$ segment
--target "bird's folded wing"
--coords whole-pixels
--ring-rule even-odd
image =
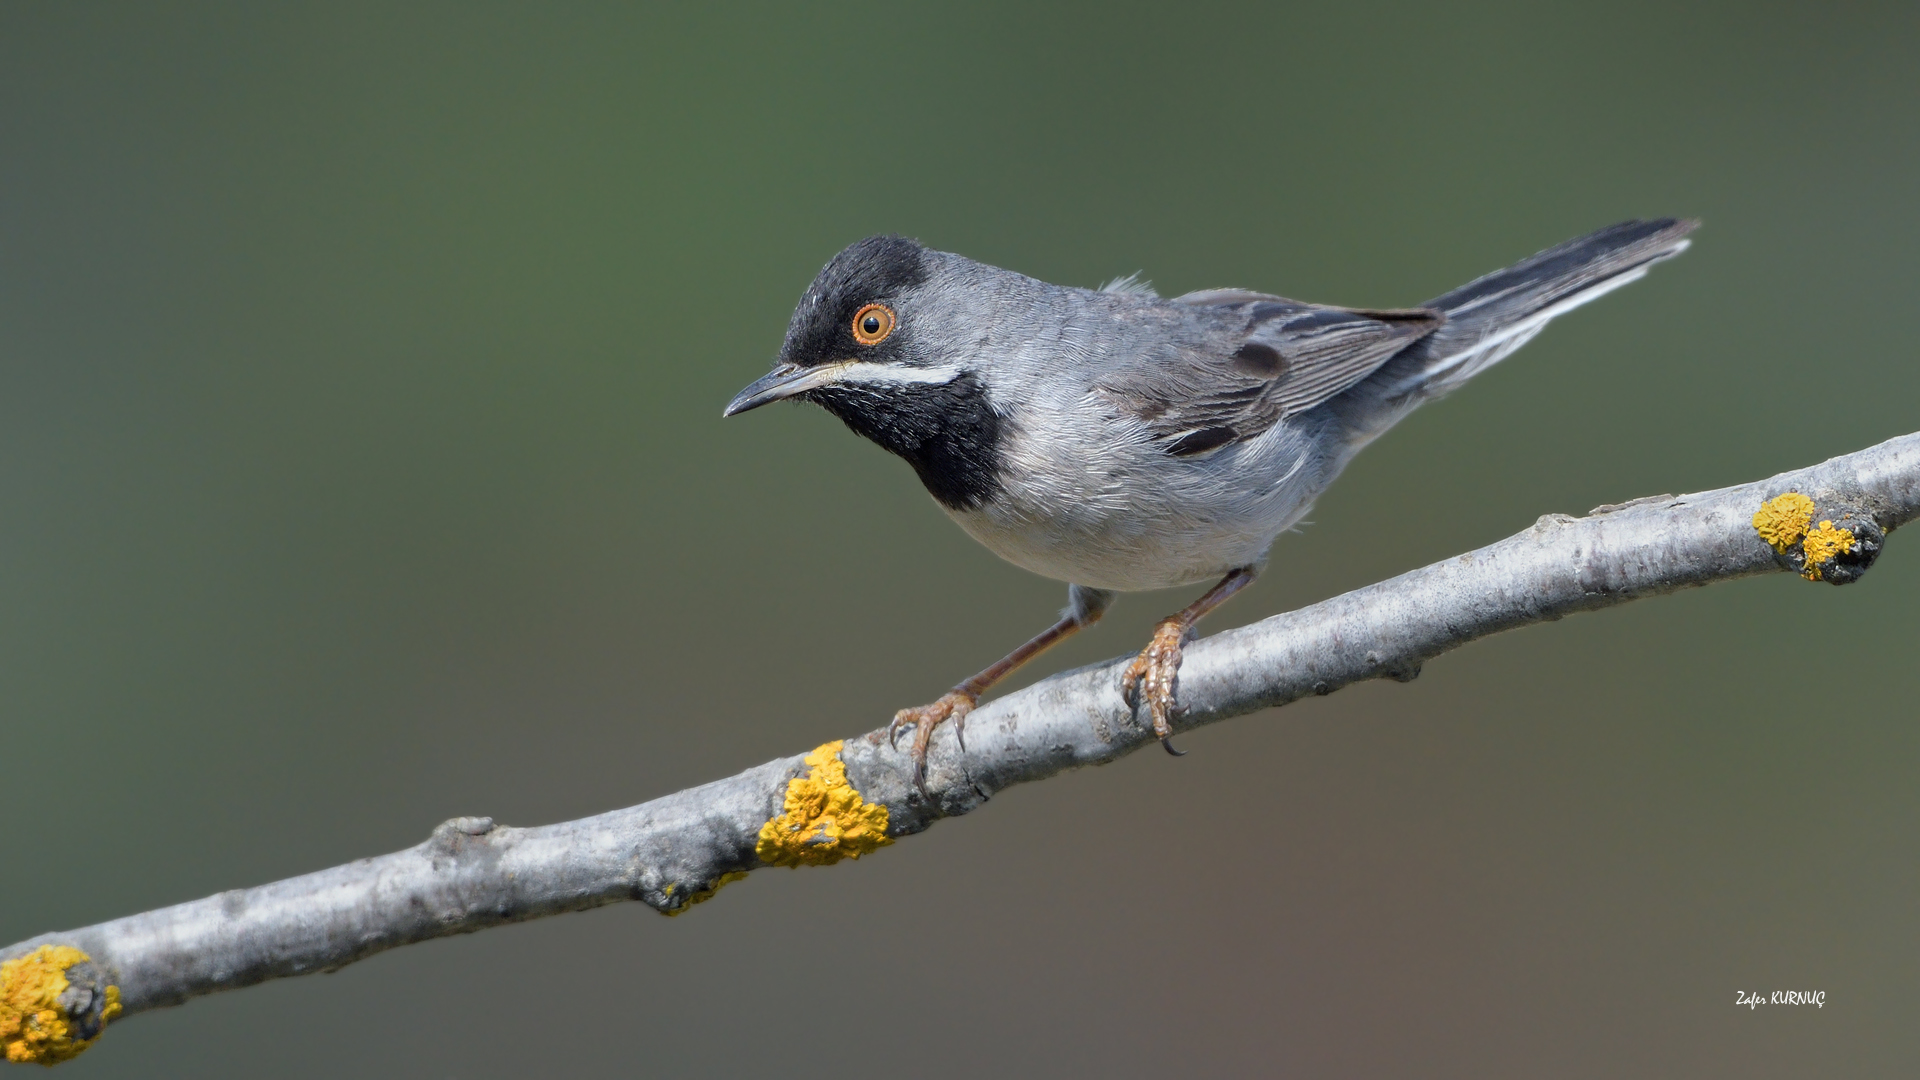
[[[1183,353],[1177,361],[1139,367],[1105,387],[1110,397],[1145,423],[1151,435],[1175,456],[1193,456],[1260,435],[1282,419],[1309,410],[1355,385],[1407,346],[1445,322],[1444,315],[1429,309],[1378,311],[1326,307],[1236,290],[1216,290],[1179,297],[1178,302],[1221,309],[1245,316],[1246,327],[1233,348],[1203,355]]]

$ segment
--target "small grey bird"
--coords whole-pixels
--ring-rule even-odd
[[[1652,264],[1682,252],[1697,221],[1628,221],[1555,247],[1410,309],[1375,310],[1316,305],[1243,289],[1205,290],[1166,300],[1129,277],[1097,290],[1052,285],[895,236],[870,237],[843,250],[822,269],[796,307],[774,370],[746,387],[723,411],[729,416],[786,398],[812,401],[911,465],[935,500],[969,534],[1018,567],[1069,583],[1069,604],[1056,624],[929,705],[899,710],[888,729],[891,739],[912,725],[916,782],[923,784],[930,734],[943,719],[960,726],[983,692],[1034,655],[1102,617],[1114,594],[1218,581],[1204,596],[1159,623],[1148,645],[1123,673],[1123,694],[1134,709],[1144,706],[1168,752],[1182,650],[1202,617],[1255,579],[1275,538],[1299,521],[1356,452],[1422,403],[1447,393],[1519,348],[1555,317],[1644,275]]]

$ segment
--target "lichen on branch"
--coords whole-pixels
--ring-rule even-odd
[[[1815,504],[1811,498],[1797,491],[1790,491],[1763,503],[1752,517],[1751,522],[1758,536],[1772,547],[1775,552],[1785,554],[1805,536],[1815,513]]]
[[[851,784],[839,755],[845,741],[837,740],[818,747],[803,759],[810,771],[790,781],[785,792],[783,812],[766,823],[759,832],[755,852],[760,861],[771,866],[831,865],[845,858],[856,858],[894,842],[887,834],[889,815],[886,806],[869,803]]]
[[[1769,545],[1783,564],[1808,580],[1846,585],[1858,579],[1877,557],[1885,532],[1865,509],[1839,497],[1838,493],[1822,493],[1825,506],[1800,491],[1790,490],[1762,503],[1750,520],[1757,536]]]
[[[106,1024],[122,1012],[118,986],[107,985],[97,998],[88,978],[70,979],[68,974],[93,975],[90,956],[71,946],[44,945],[23,956],[0,963],[0,1045],[8,1062],[51,1065],[77,1056],[95,1042]]]

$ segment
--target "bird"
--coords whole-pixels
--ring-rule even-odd
[[[1133,275],[1095,289],[1055,285],[890,234],[863,238],[828,260],[798,301],[771,371],[742,389],[722,411],[729,417],[785,399],[814,403],[910,465],[936,503],[968,534],[1019,568],[1068,583],[1068,603],[1054,624],[930,704],[898,710],[885,730],[890,743],[911,727],[914,782],[924,795],[929,739],[939,723],[952,722],[964,753],[964,720],[990,687],[1049,647],[1098,621],[1120,593],[1214,583],[1187,607],[1158,621],[1147,644],[1120,673],[1123,699],[1136,716],[1143,708],[1170,755],[1182,656],[1201,619],[1256,579],[1276,538],[1295,526],[1357,452],[1421,404],[1441,397],[1520,348],[1551,320],[1645,275],[1652,265],[1685,251],[1697,219],[1628,220],[1558,245],[1411,308],[1371,309],[1308,303],[1243,288],[1209,289],[1164,299]]]

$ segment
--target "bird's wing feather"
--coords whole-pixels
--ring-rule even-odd
[[[1224,348],[1182,352],[1176,360],[1138,367],[1105,386],[1173,456],[1193,456],[1260,435],[1282,419],[1315,407],[1361,381],[1397,353],[1444,322],[1446,317],[1431,309],[1375,311],[1319,306],[1241,290],[1215,290],[1178,297],[1177,303],[1209,308],[1244,319],[1243,328],[1229,338]]]

